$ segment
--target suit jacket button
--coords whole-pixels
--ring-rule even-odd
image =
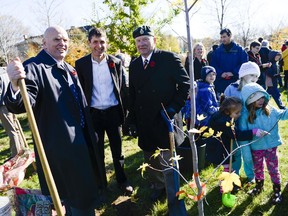
[[[136,91],[138,92],[139,95],[141,92],[141,90]]]

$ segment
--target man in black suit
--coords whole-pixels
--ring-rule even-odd
[[[113,56],[106,54],[107,46],[107,40],[106,33],[99,29],[93,28],[89,30],[88,38],[88,42],[91,49],[91,54],[87,55],[76,61],[75,66],[79,75],[79,79],[84,91],[88,104],[90,107],[94,127],[99,139],[98,143],[103,161],[105,157],[104,152],[104,136],[106,131],[109,141],[110,147],[112,154],[117,183],[123,192],[130,195],[133,191],[133,189],[128,183],[124,170],[124,157],[122,153],[121,125],[124,123],[124,105],[122,102],[125,95],[125,81],[123,83],[124,69],[120,60]]]
[[[171,119],[178,113],[184,105],[188,95],[189,85],[189,78],[181,63],[180,59],[176,54],[156,49],[156,39],[153,32],[149,26],[142,26],[133,31],[133,37],[135,38],[136,46],[140,56],[132,61],[129,68],[129,100],[130,104],[129,111],[129,121],[132,129],[136,129],[138,136],[138,144],[143,151],[145,162],[149,164],[153,167],[161,170],[164,172],[156,172],[151,169],[147,169],[154,192],[151,195],[151,200],[156,201],[163,193],[166,190],[168,201],[169,215],[181,215],[185,214],[180,209],[179,203],[173,183],[173,170],[163,166],[163,162],[170,164],[171,155],[170,151],[162,151],[162,156],[155,159],[151,157],[158,148],[165,149],[170,149],[169,140],[169,131],[161,115],[161,110],[163,110],[162,103]]]

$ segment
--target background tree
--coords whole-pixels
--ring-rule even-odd
[[[92,20],[92,24],[99,28],[102,28],[106,30],[107,35],[109,42],[109,46],[108,51],[111,53],[120,52],[126,53],[130,55],[135,55],[136,51],[134,40],[132,37],[132,33],[135,29],[135,28],[144,23],[144,19],[141,14],[141,10],[148,4],[153,2],[153,0],[122,0],[124,1],[116,0],[103,0],[103,3],[107,6],[110,13],[106,15],[106,17],[99,21],[99,17],[94,17]],[[95,11],[94,14],[98,14]]]
[[[272,33],[270,37],[266,38],[267,39],[270,41],[270,45],[272,48],[273,49],[277,50],[281,50],[281,47],[284,42],[284,41],[288,39],[288,26],[284,27],[283,27],[279,29],[277,29]]]
[[[62,18],[63,13],[61,5],[64,3],[60,0],[34,0],[33,6],[32,9],[37,17],[37,24],[36,26],[42,34],[49,26],[56,25],[61,25],[62,27],[63,21],[63,16]]]
[[[75,61],[80,58],[84,56],[90,52],[90,50],[87,41],[87,36],[86,32],[81,29],[77,28],[72,28],[72,29],[68,31],[69,37],[70,38],[69,49],[68,53],[65,59],[65,61],[66,61],[73,66],[75,66]]]
[[[26,54],[26,58],[25,60],[35,56],[39,53],[42,48],[38,43],[28,42],[28,49],[25,54]]]
[[[157,36],[157,48],[165,50],[170,51],[177,53],[180,53],[180,48],[178,40],[175,36],[169,35],[165,35],[161,33]],[[161,40],[158,40],[159,39]]]
[[[237,11],[242,2],[230,0],[206,0],[204,3],[206,11],[206,17],[210,17],[209,22],[210,23],[206,25],[211,25],[211,27],[214,23],[214,26],[218,28],[213,30],[217,36],[217,38],[219,33],[223,28],[227,27],[231,29],[232,27],[239,18],[239,17],[235,16],[238,14]]]
[[[15,57],[18,53],[17,54],[17,50],[14,45],[22,40],[23,40],[23,35],[27,34],[27,30],[22,24],[22,23],[11,16],[3,15],[5,16],[0,16],[0,55],[3,59],[5,63],[6,64],[7,64],[10,58]]]
[[[104,11],[104,8],[99,7],[99,4],[94,9],[94,18],[91,20],[93,25],[97,27],[102,28],[106,30],[109,42],[109,46],[108,51],[111,53],[121,52],[126,53],[132,56],[135,56],[137,52],[134,40],[132,36],[132,32],[140,25],[151,25],[158,39],[157,46],[161,39],[162,41],[161,34],[162,36],[161,30],[165,24],[169,23],[181,12],[177,4],[172,3],[173,7],[170,7],[163,11],[152,8],[152,12],[150,11],[147,12],[147,6],[151,7],[151,3],[155,2],[152,0],[103,0],[103,2],[107,7],[110,12],[109,15],[105,14],[105,17],[101,19],[99,15],[99,11]],[[160,17],[159,13],[163,16]]]

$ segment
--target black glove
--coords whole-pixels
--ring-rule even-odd
[[[129,136],[131,136],[135,138],[138,136],[137,131],[137,129],[135,125],[131,124],[130,126],[129,124]]]

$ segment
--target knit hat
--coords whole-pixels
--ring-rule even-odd
[[[262,92],[258,91],[254,93],[249,96],[246,102],[247,106],[248,105],[254,102],[263,97],[265,97],[265,94]]]
[[[260,75],[260,70],[259,66],[255,63],[250,61],[247,62],[242,64],[239,70],[239,78],[241,78],[245,76],[251,74],[249,75],[255,74],[258,78]]]
[[[206,79],[206,77],[209,73],[214,72],[216,75],[216,71],[214,67],[210,66],[204,66],[203,68],[202,66],[201,73],[201,78],[204,82]]]

